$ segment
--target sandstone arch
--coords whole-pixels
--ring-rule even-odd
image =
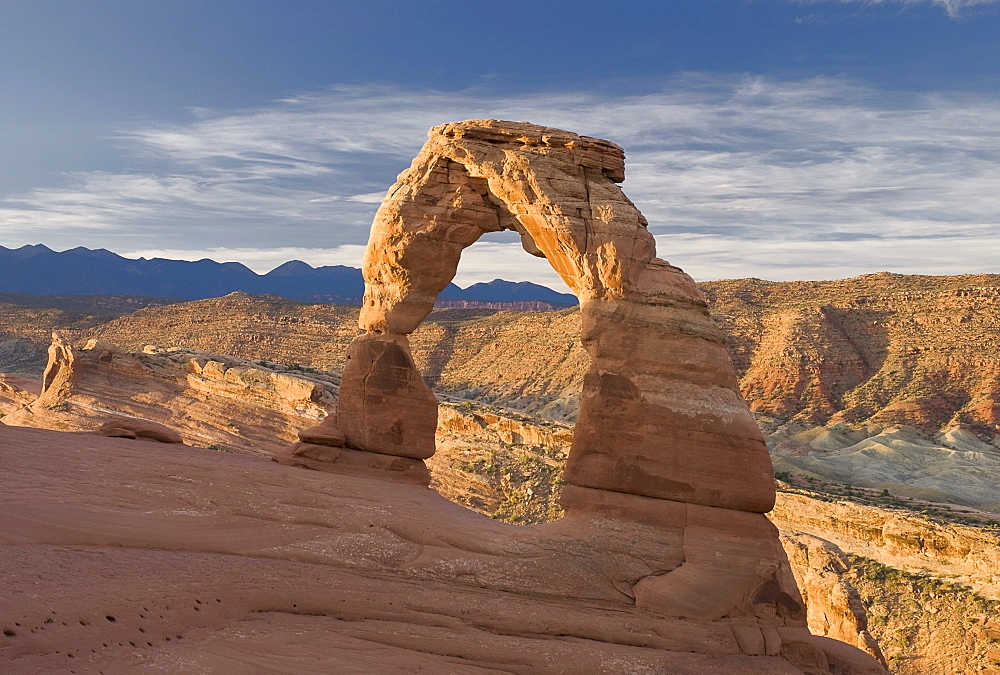
[[[591,358],[562,494],[566,518],[524,529],[483,519],[467,522],[475,541],[456,553],[433,545],[402,565],[419,577],[460,574],[462,583],[552,592],[582,574],[588,581],[573,587],[572,594],[632,606],[645,615],[677,619],[702,631],[684,650],[714,650],[707,635],[719,628],[743,655],[782,659],[808,672],[885,673],[875,661],[845,645],[809,635],[803,603],[773,525],[762,514],[773,506],[774,482],[766,445],[736,387],[736,378],[721,335],[709,317],[706,302],[688,275],[657,258],[644,218],[616,184],[624,179],[624,152],[612,143],[531,124],[475,120],[434,127],[422,151],[389,191],[376,216],[363,266],[367,289],[358,325],[365,331],[350,344],[343,372],[337,417],[299,435],[302,440],[278,462],[426,485],[430,477],[422,461],[434,453],[437,401],[413,364],[407,337],[432,310],[437,295],[453,277],[462,251],[485,233],[507,228],[519,232],[527,252],[546,257],[581,300],[582,341]],[[400,486],[400,494],[414,496],[412,486]]]
[[[412,363],[407,337],[432,310],[437,295],[453,278],[462,250],[488,231],[516,230],[527,252],[545,257],[580,299],[583,343],[592,359],[565,478],[564,503],[568,509],[605,500],[593,490],[759,513],[769,511],[774,499],[772,469],[763,438],[737,390],[736,378],[720,333],[710,319],[704,298],[686,273],[655,257],[655,246],[645,219],[616,184],[624,180],[624,152],[613,143],[527,123],[475,120],[434,127],[423,149],[387,194],[375,218],[363,266],[367,289],[359,324],[365,332],[349,347],[337,418],[349,447],[383,455],[423,459],[433,454],[437,402]]]

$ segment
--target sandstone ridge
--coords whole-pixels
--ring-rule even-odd
[[[68,431],[121,430],[121,435],[181,439],[188,444],[269,455],[295,438],[300,428],[323,420],[335,401],[336,379],[318,374],[276,372],[273,368],[227,356],[186,349],[164,349],[148,346],[146,352],[130,353],[106,341],[91,339],[71,344],[55,333],[49,349],[49,360],[36,397],[18,388],[17,400],[6,404],[5,424],[37,427]],[[15,379],[5,386],[12,391]],[[169,429],[155,431],[159,425]]]

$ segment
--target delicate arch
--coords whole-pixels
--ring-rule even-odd
[[[367,290],[358,325],[367,332],[350,345],[341,388],[338,421],[350,447],[377,453],[423,459],[434,453],[437,402],[412,362],[407,337],[431,311],[437,296],[454,277],[462,250],[490,231],[517,230],[527,251],[544,256],[581,300],[583,344],[593,361],[585,378],[581,410],[565,476],[564,505],[568,507],[594,500],[593,489],[763,513],[774,505],[773,473],[764,440],[737,389],[735,375],[720,332],[708,316],[707,304],[689,276],[655,256],[655,246],[642,215],[616,184],[624,179],[624,153],[610,142],[531,124],[474,120],[435,127],[420,153],[387,194],[375,218],[363,266]]]

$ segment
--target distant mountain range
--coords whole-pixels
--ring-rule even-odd
[[[28,245],[15,249],[0,247],[0,293],[19,293],[43,295],[134,295],[164,297],[192,300],[223,296],[236,290],[256,294],[272,294],[304,302],[340,304],[360,304],[365,289],[361,270],[346,266],[330,266],[314,267],[300,260],[289,261],[261,276],[239,262],[219,263],[205,258],[195,262],[157,258],[129,259],[104,249],[93,250],[81,247],[59,252],[42,245]],[[438,296],[443,304],[454,306],[473,306],[483,303],[518,303],[542,310],[544,303],[557,308],[577,305],[577,298],[528,282],[511,282],[497,279],[491,282],[475,284],[463,290],[452,283]]]

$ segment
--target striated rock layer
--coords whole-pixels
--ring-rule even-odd
[[[809,636],[804,608],[775,529],[763,514],[775,504],[772,470],[764,440],[739,392],[722,334],[710,318],[704,297],[686,274],[658,258],[644,218],[616,184],[624,179],[624,153],[612,143],[531,124],[477,120],[434,127],[419,155],[389,191],[376,216],[364,260],[366,291],[358,325],[365,331],[348,347],[336,418],[322,426],[342,430],[346,447],[384,458],[371,464],[386,467],[392,456],[418,462],[434,454],[438,404],[413,361],[408,338],[432,310],[437,296],[454,277],[462,250],[490,231],[515,230],[528,253],[545,257],[581,300],[582,344],[591,358],[561,500],[568,514],[560,523],[593,522],[604,518],[653,528],[659,552],[640,576],[615,587],[644,612],[705,622],[743,616],[752,624],[734,631],[744,654],[781,654],[790,662],[809,670],[879,671],[882,667],[857,650]],[[784,643],[779,627],[800,636]],[[354,455],[334,452],[334,464]],[[308,450],[306,442],[293,451],[298,456]]]
[[[856,428],[911,425],[927,436],[961,425],[986,441],[1000,440],[1000,386],[995,355],[1000,344],[1000,275],[924,276],[880,273],[833,281],[775,282],[747,279],[699,283],[699,288],[707,295],[714,320],[723,329],[743,394],[767,434],[784,427],[791,433],[843,420]],[[583,379],[591,361],[579,341],[579,310],[539,313],[452,309],[434,311],[410,338],[413,359],[435,391],[478,399],[556,419],[576,419]],[[358,324],[356,308],[302,304],[273,297],[234,294],[228,297],[143,310],[89,330],[86,334],[138,351],[149,342],[184,346],[251,359],[297,362],[325,369],[338,369]],[[40,332],[47,336],[52,327],[28,328],[15,317],[12,332],[18,341]]]
[[[97,430],[106,424],[101,433],[118,428],[124,436],[182,440],[189,444],[268,455],[295,438],[299,428],[322,420],[334,403],[335,383],[282,373],[236,358],[192,350],[160,350],[150,347],[147,353],[130,353],[102,340],[84,340],[73,346],[56,334],[49,348],[49,361],[36,396],[29,396],[29,382],[8,377],[8,384],[0,383],[0,405],[5,386],[11,393],[4,422],[9,425],[48,428],[66,431]],[[155,431],[160,424],[170,429]]]

